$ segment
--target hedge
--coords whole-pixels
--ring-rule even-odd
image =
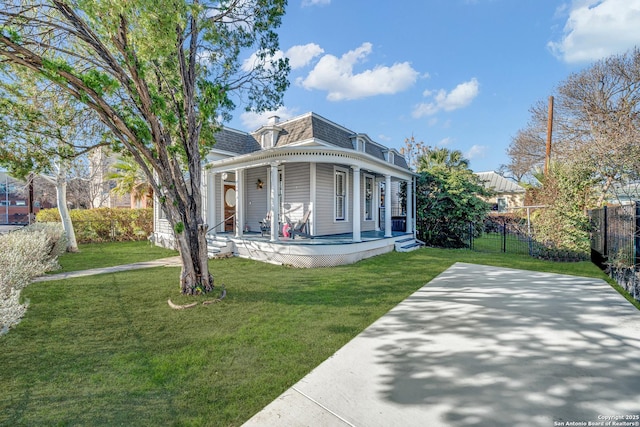
[[[71,210],[70,214],[78,243],[92,243],[110,241],[129,241],[146,239],[153,231],[153,208],[138,209],[118,208],[98,208],[85,210]],[[60,216],[57,209],[44,209],[39,211],[36,217],[38,222],[60,222]]]

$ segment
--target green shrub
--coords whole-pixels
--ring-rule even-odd
[[[416,194],[417,216],[417,230],[419,238],[429,246],[452,248],[465,247],[468,235],[470,222],[479,223],[485,218],[489,210],[489,205],[478,196],[488,196],[488,191],[480,184],[477,177],[467,167],[449,167],[442,165],[436,165],[427,170],[421,171],[417,181]]]
[[[86,243],[112,241],[130,241],[146,239],[153,230],[153,208],[138,209],[116,208],[98,208],[86,210],[71,210],[70,214],[78,243]],[[43,209],[36,216],[38,222],[60,221],[58,209]]]
[[[65,253],[68,244],[66,236],[61,224],[56,222],[48,222],[44,223],[35,223],[23,229],[24,232],[28,233],[41,232],[45,234],[49,240],[49,246],[48,255],[51,260],[57,260],[59,256]]]
[[[586,211],[594,205],[592,188],[594,179],[590,170],[583,165],[576,163],[553,163],[547,175],[539,178],[543,185],[531,191],[534,204],[545,205],[547,208],[536,210],[531,216],[535,231],[534,238],[539,243],[551,254],[547,258],[553,259],[556,253],[560,253],[564,251],[577,254],[584,258],[590,253],[590,222]]]
[[[38,224],[7,234],[0,236],[0,335],[7,332],[9,328],[18,323],[26,310],[29,303],[20,304],[20,291],[29,284],[33,278],[43,274],[47,271],[58,269],[57,257],[66,249],[64,232],[60,224]]]

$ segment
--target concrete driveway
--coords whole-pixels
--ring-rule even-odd
[[[593,279],[457,263],[382,317],[246,423],[245,427],[286,426],[478,426],[541,427],[580,425],[640,426],[640,313],[605,282]]]

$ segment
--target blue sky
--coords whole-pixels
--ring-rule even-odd
[[[640,43],[640,0],[579,0],[567,1],[535,0],[290,0],[279,30],[281,54],[288,57],[292,66],[290,87],[285,95],[284,106],[275,113],[283,119],[313,111],[355,132],[368,134],[373,140],[397,149],[402,147],[406,138],[413,136],[426,144],[460,150],[470,159],[474,171],[494,170],[508,161],[506,150],[512,138],[529,120],[529,108],[539,100],[545,101],[568,75],[589,66],[592,62],[615,53],[622,53]],[[239,108],[228,126],[245,131],[255,131],[272,113],[258,114],[245,113]]]

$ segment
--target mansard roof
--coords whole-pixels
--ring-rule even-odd
[[[342,149],[355,151],[354,138],[359,138],[365,140],[365,153],[381,160],[386,160],[389,152],[394,152],[393,164],[404,169],[409,169],[404,156],[394,150],[391,150],[372,140],[365,134],[358,134],[319,115],[311,112],[288,120],[265,126],[251,133],[244,132],[228,128],[224,128],[216,134],[216,143],[213,149],[229,152],[239,155],[253,153],[261,150],[260,140],[263,133],[275,128],[279,129],[276,148],[308,143],[312,143],[337,147]]]

